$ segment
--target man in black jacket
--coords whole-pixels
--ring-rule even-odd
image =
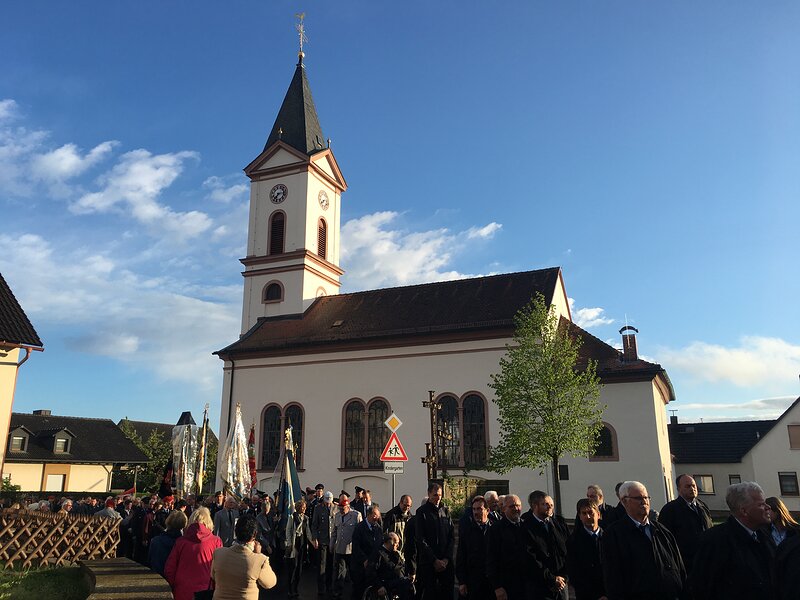
[[[704,532],[700,537],[695,556],[690,582],[690,587],[695,598],[706,600],[766,600],[774,598],[770,570],[774,555],[774,547],[770,536],[759,529],[770,523],[770,510],[765,500],[763,491],[757,483],[743,482],[729,486],[726,495],[726,502],[730,510],[730,515],[727,521]]]
[[[605,597],[605,593],[599,545],[602,534],[602,529],[599,524],[600,514],[596,503],[588,497],[578,501],[576,509],[578,516],[573,533],[567,541],[567,563],[569,580],[575,591],[577,600],[596,600]]]
[[[551,497],[541,490],[535,490],[529,496],[530,510],[522,516],[523,525],[529,532],[531,536],[532,573],[533,597],[543,600],[568,600],[566,553],[566,540],[570,534],[563,518],[553,514],[554,503]]]
[[[663,524],[674,535],[683,559],[686,570],[690,575],[698,541],[701,534],[712,526],[709,508],[698,497],[698,492],[695,480],[690,475],[682,474],[676,480],[679,497],[667,503],[662,509],[658,519],[659,523]]]
[[[487,537],[486,570],[490,586],[494,592],[496,600],[526,600],[526,583],[531,571],[531,557],[528,551],[531,536],[521,523],[521,502],[518,496],[510,494],[504,497],[503,506],[503,518],[490,527]]]
[[[489,530],[492,525],[488,518],[489,512],[485,498],[479,495],[472,499],[470,519],[459,532],[459,538],[456,562],[456,574],[459,584],[459,595],[470,600],[495,600],[494,590],[490,587],[486,572],[486,541]]]
[[[417,547],[417,559],[416,572],[419,587],[425,600],[446,600],[452,598],[454,582],[454,528],[447,507],[441,503],[442,489],[438,483],[430,483],[428,487],[428,500],[416,511],[415,530],[415,539]]]
[[[359,522],[354,531],[352,542],[351,571],[350,573],[353,585],[353,600],[361,600],[366,584],[366,567],[383,542],[383,533],[380,510],[378,504],[371,504],[366,520]]]
[[[406,549],[406,533],[408,521],[412,516],[411,510],[412,504],[412,500],[411,496],[407,494],[403,494],[400,498],[399,503],[385,514],[382,519],[384,531],[386,533],[392,532],[397,534],[400,540],[399,552],[405,557]]]
[[[626,514],[605,530],[601,538],[601,552],[606,594],[609,600],[676,600],[681,596],[685,583],[686,573],[675,538],[666,528],[649,518],[650,498],[644,485],[636,481],[626,481],[620,488],[620,498]]]
[[[389,597],[398,596],[400,600],[412,600],[415,592],[413,584],[406,572],[403,558],[399,551],[399,536],[393,532],[388,532],[383,535],[383,543],[370,561],[368,568],[368,582],[375,590],[379,597]]]

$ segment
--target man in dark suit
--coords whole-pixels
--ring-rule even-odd
[[[528,550],[530,535],[521,522],[521,502],[518,496],[510,494],[504,497],[503,508],[503,518],[489,528],[487,537],[486,570],[490,586],[494,591],[496,600],[526,600],[526,582],[531,570],[531,558]]]
[[[567,569],[570,581],[576,593],[576,600],[596,600],[605,597],[605,591],[599,546],[602,533],[602,529],[599,524],[600,513],[595,502],[588,498],[578,500],[576,509],[578,516],[573,533],[567,541]]]
[[[381,523],[381,513],[378,504],[372,504],[365,520],[360,522],[356,527],[353,534],[352,545],[351,568],[350,574],[353,582],[353,600],[361,600],[366,586],[366,569],[369,561],[375,559],[374,555],[383,543],[383,531]]]
[[[601,538],[601,552],[606,594],[610,600],[676,600],[681,596],[685,583],[686,573],[675,538],[665,527],[650,519],[650,498],[644,485],[636,481],[625,481],[618,491],[626,514],[605,530]]]
[[[569,533],[566,523],[560,515],[553,515],[553,499],[544,492],[537,490],[529,495],[530,510],[522,516],[523,525],[529,533],[531,538],[530,552],[533,559],[531,578],[533,597],[543,600],[568,600],[566,553],[566,543]]]
[[[456,576],[459,583],[459,595],[470,600],[494,600],[495,596],[486,576],[486,541],[489,530],[492,525],[488,518],[489,512],[484,496],[477,495],[472,499],[470,519],[459,532],[459,537],[456,561]]]
[[[428,487],[428,498],[416,512],[415,527],[415,539],[417,548],[416,569],[418,588],[425,599],[445,600],[452,597],[454,584],[454,528],[447,507],[442,504],[442,487],[437,483],[430,483]]]
[[[730,510],[730,515],[725,523],[713,527],[701,535],[696,549],[690,582],[690,588],[695,598],[706,600],[765,600],[773,598],[773,587],[771,579],[771,566],[775,551],[771,537],[759,529],[770,523],[770,510],[765,500],[763,491],[757,483],[743,482],[729,486],[726,495],[726,502]]]
[[[658,521],[669,529],[675,538],[682,556],[687,573],[691,573],[695,552],[700,534],[713,526],[709,509],[698,497],[698,492],[695,480],[690,475],[682,474],[676,480],[679,497],[667,503],[662,509]]]
[[[615,508],[605,503],[603,491],[598,484],[590,484],[587,488],[586,498],[596,503],[600,516],[600,520],[602,521],[602,525],[607,526],[611,523],[606,521],[606,515]]]

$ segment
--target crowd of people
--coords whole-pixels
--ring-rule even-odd
[[[454,595],[473,600],[568,600],[570,588],[577,600],[678,600],[705,599],[779,600],[800,599],[800,527],[779,498],[767,498],[755,482],[732,484],[725,493],[730,516],[715,526],[691,476],[682,474],[676,481],[679,496],[655,512],[645,485],[633,480],[616,485],[617,505],[607,504],[600,486],[589,485],[585,497],[578,500],[573,526],[555,512],[551,495],[539,489],[528,494],[525,513],[519,495],[488,492],[474,497],[461,518],[453,522],[438,483],[429,484],[426,498],[414,512],[412,496],[403,494],[397,505],[383,512],[368,491],[356,486],[353,499],[345,490],[336,497],[321,484],[306,490],[306,497],[296,502],[289,522],[269,495],[257,493],[240,501],[219,492],[206,500],[189,496],[177,502],[170,496],[108,498],[103,506],[95,499],[50,498],[22,506],[30,509],[62,511],[121,519],[119,554],[145,564],[168,579],[176,600],[191,600],[206,593],[208,598],[257,600],[260,589],[275,587],[278,577],[284,578],[288,598],[297,598],[303,569],[315,570],[319,595],[340,599],[349,590],[352,600],[368,597],[407,600],[452,600]]]

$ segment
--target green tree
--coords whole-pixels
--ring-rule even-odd
[[[596,362],[590,361],[584,365],[579,365],[579,352],[582,340],[571,333],[568,325],[561,323],[555,311],[549,310],[542,295],[538,294],[515,315],[514,343],[507,346],[507,354],[500,362],[500,372],[493,375],[489,385],[495,392],[494,402],[499,408],[500,443],[490,450],[490,469],[503,474],[516,467],[543,470],[549,463],[552,469],[553,495],[556,511],[561,513],[561,498],[558,468],[560,458],[569,453],[575,456],[590,456],[596,447],[598,435],[602,427],[601,418],[604,408],[598,403],[600,384],[596,374]]]
[[[158,490],[165,466],[172,456],[171,440],[167,439],[161,432],[153,430],[144,441],[133,427],[130,421],[126,418],[120,423],[120,428],[131,441],[148,457],[149,461],[146,465],[139,467],[136,482],[137,490],[153,492]],[[119,478],[129,487],[133,485],[133,472],[126,472],[124,476]]]

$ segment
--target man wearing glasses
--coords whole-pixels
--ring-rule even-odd
[[[626,514],[605,531],[601,539],[601,548],[606,594],[609,599],[676,600],[681,597],[686,577],[686,571],[674,537],[664,526],[649,518],[650,498],[644,485],[637,481],[627,481],[620,487],[619,495]]]

